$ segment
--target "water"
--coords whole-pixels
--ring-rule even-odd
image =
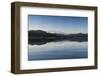
[[[84,58],[88,58],[88,44],[87,46],[88,42],[82,42],[68,41],[59,41],[57,42],[51,42],[39,45],[29,45],[28,55],[28,59],[29,61],[36,60],[48,60],[63,59],[77,59]]]

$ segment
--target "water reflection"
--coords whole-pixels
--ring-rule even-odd
[[[29,42],[29,45],[41,45],[46,44],[51,42],[55,42],[53,43],[58,42],[62,42],[66,41],[69,42],[67,41],[74,42],[86,42],[88,40],[68,40],[60,39],[62,40],[57,39],[51,40],[46,40],[40,39],[42,40],[38,39],[40,40],[36,39],[36,41],[34,38],[33,40],[29,40],[28,44]]]
[[[88,56],[88,48],[87,50],[88,46],[88,42],[81,42],[73,41],[69,41],[61,40],[63,41],[59,41],[45,42],[38,42],[40,43],[37,42],[32,45],[33,44],[29,44],[28,59],[29,61],[34,60],[46,60],[61,59],[74,59],[87,58]]]

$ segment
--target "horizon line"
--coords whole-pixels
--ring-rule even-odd
[[[27,31],[37,31],[41,30],[39,31],[43,31],[49,33],[61,34],[89,34],[87,33],[78,32],[76,33],[63,33],[57,32],[59,33],[55,32],[51,32],[42,30],[39,29],[39,30],[31,30],[33,29]]]

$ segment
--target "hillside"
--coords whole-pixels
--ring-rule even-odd
[[[88,34],[79,33],[75,34],[64,34],[54,33],[50,33],[45,31],[39,30],[31,30],[29,31],[28,32],[28,40],[30,45],[30,43],[39,42],[45,42],[58,41],[62,40],[75,41],[81,42],[89,40],[88,39]]]

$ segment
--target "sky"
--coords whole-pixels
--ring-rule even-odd
[[[87,33],[88,31],[88,17],[81,17],[67,16],[53,16],[39,15],[29,15],[28,18],[28,22],[29,30],[41,30],[53,33],[62,33],[66,34],[81,33]]]

